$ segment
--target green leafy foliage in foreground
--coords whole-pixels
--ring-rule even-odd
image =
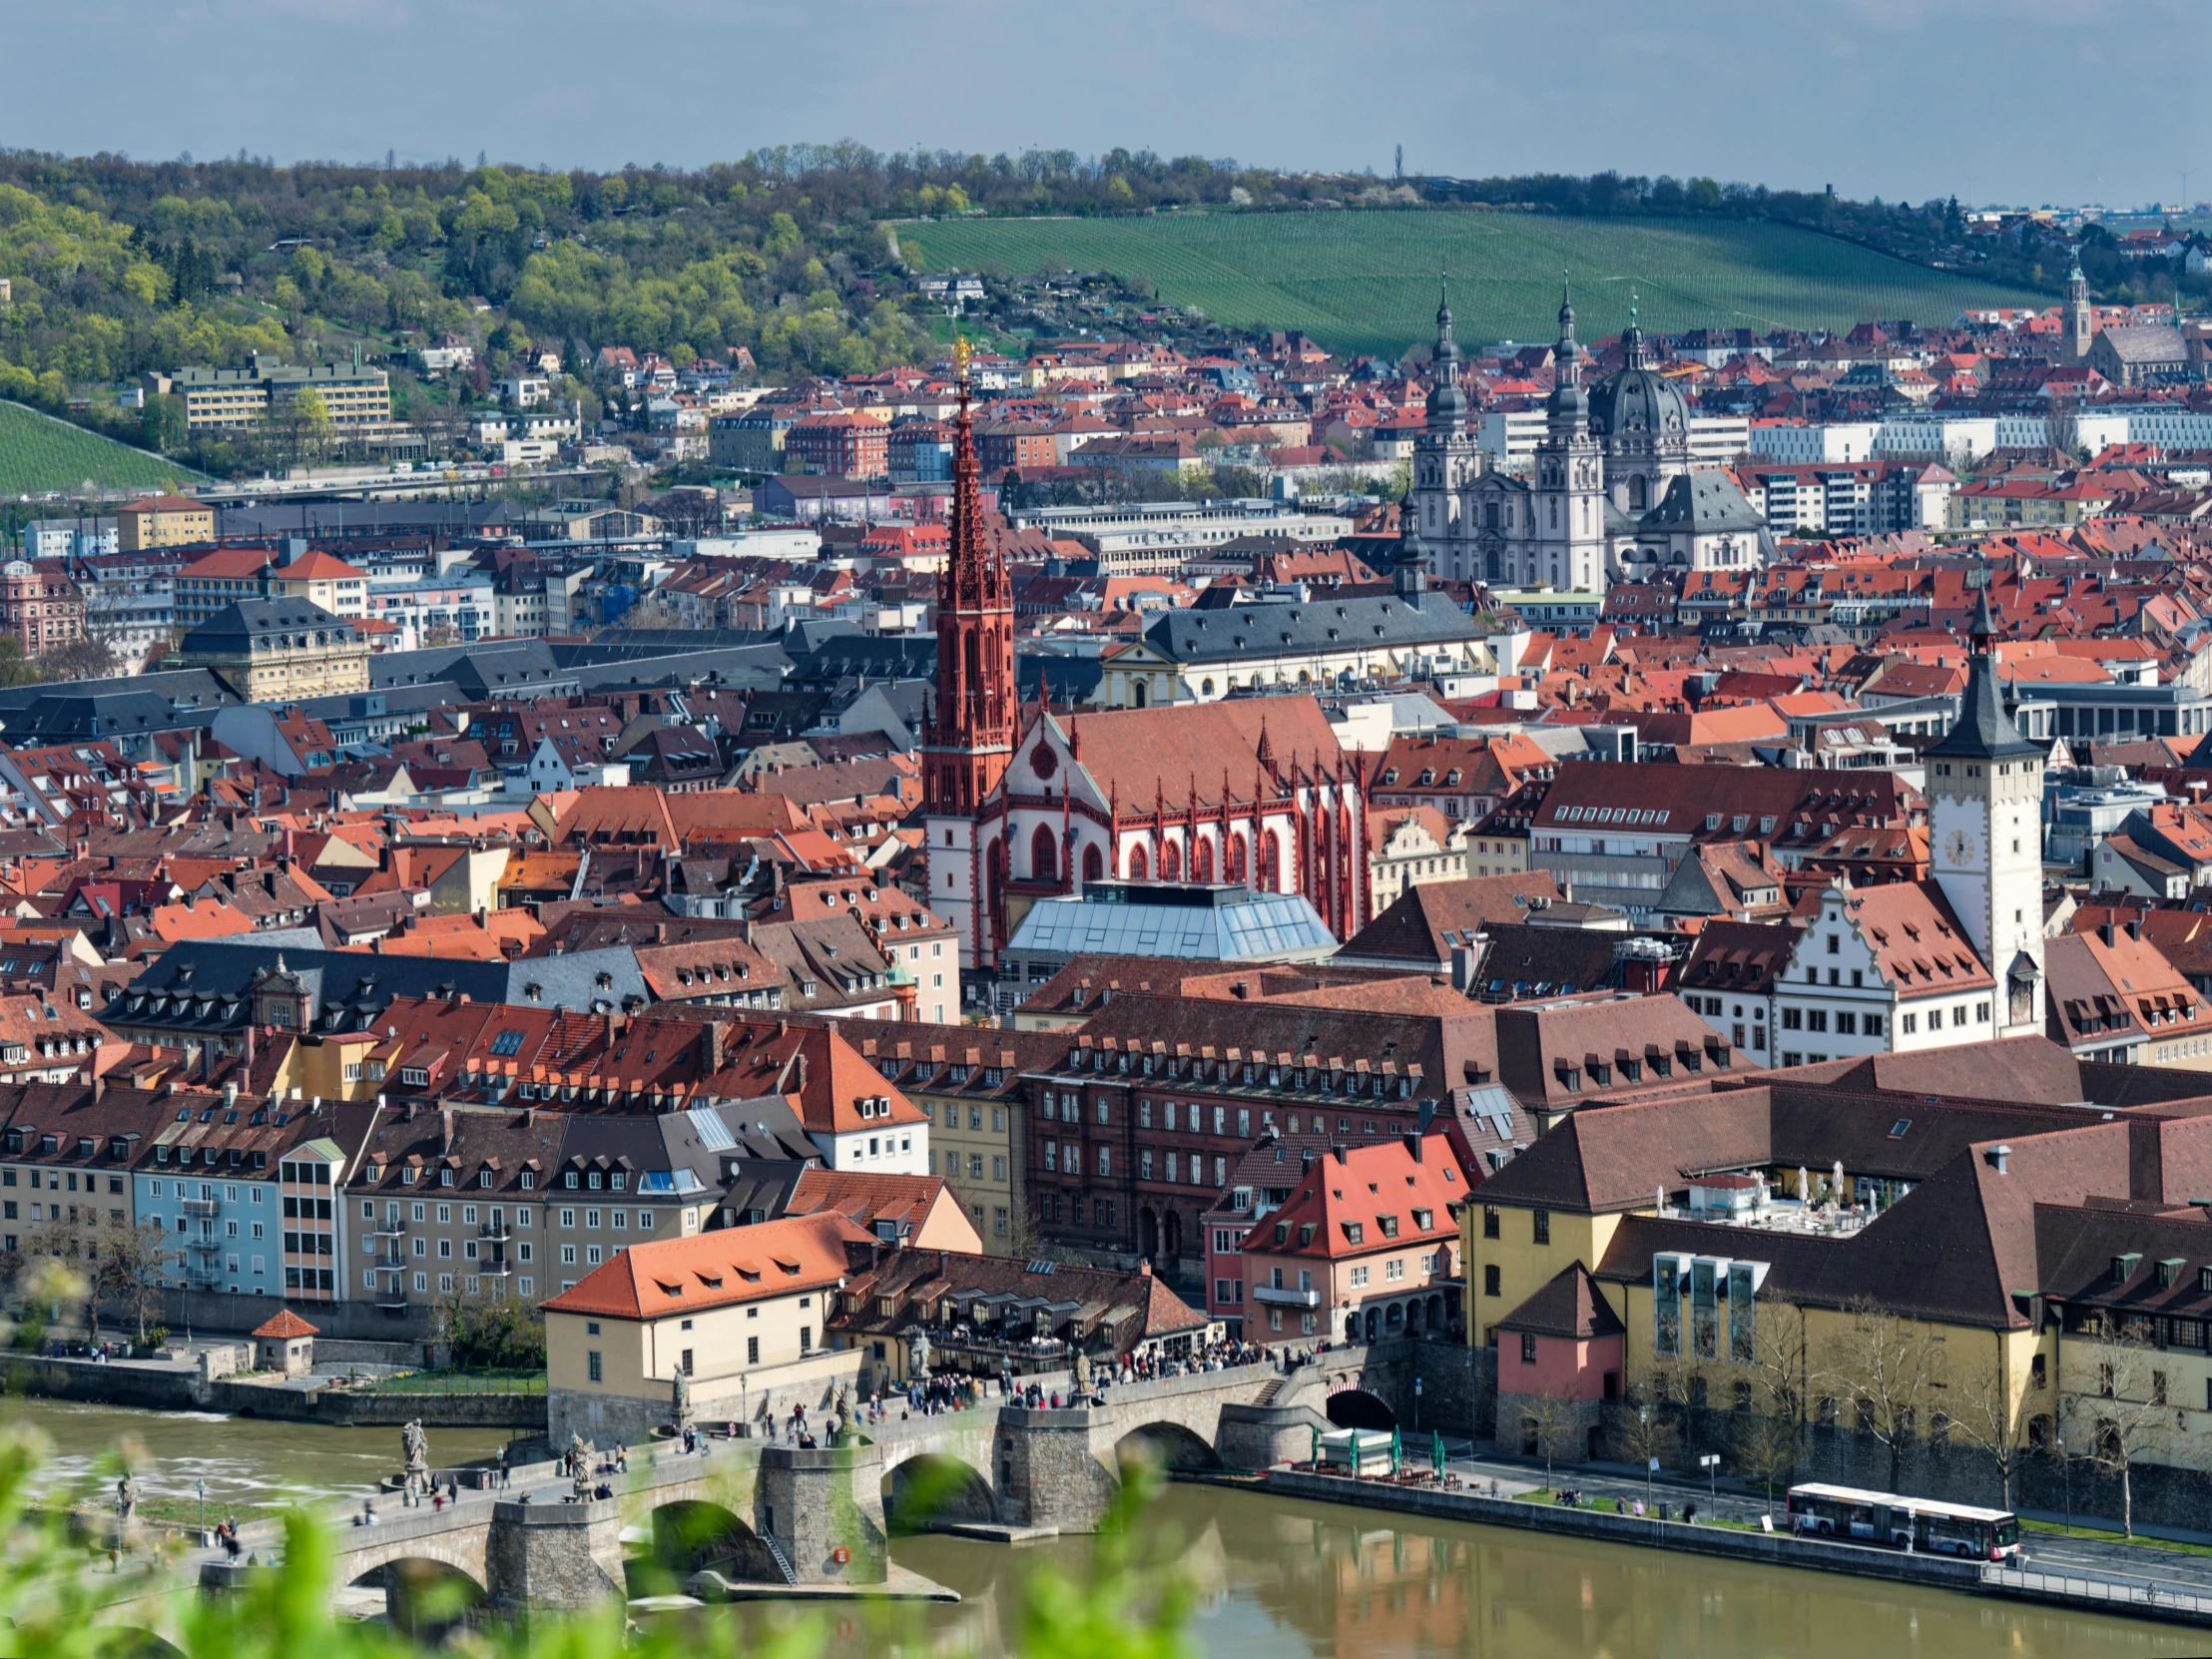
[[[0,1659],[146,1659],[159,1652],[148,1611],[114,1604],[142,1596],[160,1576],[189,1585],[190,1562],[109,1553],[109,1538],[71,1531],[63,1506],[33,1507],[46,1448],[34,1432],[19,1428],[0,1435]],[[1010,1652],[1035,1659],[1191,1659],[1196,1651],[1186,1629],[1193,1599],[1187,1579],[1144,1516],[1158,1477],[1148,1464],[1132,1464],[1087,1570],[1076,1576],[1041,1564],[1026,1577]],[[234,1593],[174,1592],[183,1619],[174,1641],[190,1659],[417,1659],[425,1648],[386,1625],[335,1617],[329,1609],[338,1539],[325,1522],[297,1510],[286,1516],[282,1562]],[[624,1605],[612,1602],[587,1616],[459,1624],[443,1637],[446,1650],[497,1659],[705,1659],[741,1650],[736,1622],[654,1615],[633,1626]],[[824,1646],[824,1620],[811,1613],[745,1650],[748,1659],[814,1659]],[[439,1602],[437,1585],[419,1593],[413,1608],[418,1622],[433,1628],[461,1615],[466,1590],[454,1581],[450,1607]],[[909,1622],[894,1603],[864,1607],[889,1652]],[[121,1460],[92,1476],[112,1484]]]
[[[0,496],[76,491],[88,482],[105,490],[156,487],[168,489],[186,488],[201,475],[173,460],[127,445],[13,402],[0,400]]]
[[[1432,337],[1438,274],[1447,270],[1460,340],[1554,338],[1561,271],[1571,269],[1580,333],[1597,339],[1626,326],[1632,290],[1646,329],[1737,326],[1846,327],[1877,317],[1944,324],[1968,307],[2043,303],[2038,296],[2011,285],[1930,270],[1817,232],[1765,222],[1593,218],[1469,211],[1299,215],[1222,215],[1080,220],[982,220],[898,227],[901,250],[920,270],[1103,271],[1231,328],[1301,329],[1332,349],[1393,353]]]

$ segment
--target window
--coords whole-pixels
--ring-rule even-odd
[[[1494,1206],[1485,1206],[1483,1212],[1483,1237],[1487,1239],[1496,1239],[1500,1237],[1500,1219],[1498,1209]]]
[[[1537,1337],[1531,1333],[1523,1333],[1520,1338],[1521,1360],[1523,1364],[1534,1365],[1537,1361]]]
[[[1784,1007],[1781,1011],[1781,1024],[1784,1029],[1794,1030],[1803,1029],[1803,1011],[1796,1007]]]
[[[1532,1242],[1540,1246],[1548,1246],[1550,1242],[1550,1224],[1548,1211],[1539,1209],[1532,1213]]]
[[[758,1336],[748,1336],[747,1341],[747,1365],[758,1365],[760,1358],[760,1340]]]
[[[603,1382],[603,1367],[602,1352],[597,1350],[587,1351],[588,1378],[590,1382],[596,1383]]]

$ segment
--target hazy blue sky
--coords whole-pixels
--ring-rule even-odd
[[[1289,167],[1388,169],[1397,142],[1412,170],[1461,174],[1541,170],[1700,174],[1911,200],[1945,192],[1976,202],[2146,201],[2212,194],[2212,147],[2197,124],[2203,9],[2184,0],[1179,0],[1045,6],[990,0],[71,0],[59,5],[0,0],[0,32],[12,67],[0,96],[0,145],[159,158],[249,151],[282,158],[465,157],[560,165],[698,164],[777,142],[852,138],[879,148],[1145,147]]]

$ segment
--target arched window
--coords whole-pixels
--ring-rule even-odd
[[[1240,829],[1232,836],[1228,850],[1225,878],[1230,881],[1243,882],[1246,878],[1248,855],[1248,844],[1246,832]]]
[[[1169,881],[1181,879],[1181,851],[1178,843],[1171,840],[1163,845],[1160,859],[1161,879]]]
[[[1058,878],[1057,850],[1053,829],[1048,826],[1040,825],[1033,834],[1031,844],[1031,877],[1039,881],[1052,881]]]
[[[1085,847],[1083,852],[1082,869],[1083,878],[1086,882],[1100,879],[1103,872],[1103,861],[1100,848],[1094,844]]]
[[[1137,678],[1132,681],[1132,706],[1140,709],[1147,708],[1149,699],[1149,682],[1142,678]]]
[[[1262,848],[1257,884],[1261,891],[1278,891],[1282,872],[1282,846],[1280,832],[1271,829],[1266,833]]]
[[[1212,841],[1201,837],[1194,846],[1192,856],[1192,878],[1199,882],[1211,882],[1214,877],[1214,854]]]
[[[1647,505],[1647,491],[1646,480],[1639,475],[1631,478],[1629,486],[1629,505],[1632,510],[1644,510]]]
[[[1147,879],[1149,874],[1149,862],[1145,846],[1140,843],[1130,848],[1128,856],[1128,879],[1138,881]]]

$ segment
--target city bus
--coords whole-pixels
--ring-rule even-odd
[[[1833,1485],[1813,1483],[1791,1487],[1786,1494],[1789,1529],[1794,1533],[1837,1537],[1896,1548],[1997,1561],[2019,1553],[2020,1528],[2016,1515],[2007,1511]]]

